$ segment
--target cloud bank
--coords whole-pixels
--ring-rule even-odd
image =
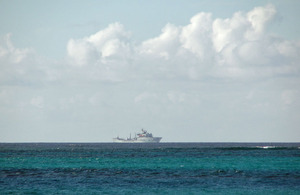
[[[28,48],[20,49],[14,47],[10,39],[10,34],[4,37],[0,46],[0,61],[2,66],[1,77],[2,82],[11,83],[29,83],[38,80],[42,83],[55,82],[65,82],[77,80],[89,80],[111,82],[118,82],[145,79],[184,79],[188,80],[215,79],[251,79],[292,75],[300,75],[300,41],[287,40],[268,32],[268,25],[276,20],[276,8],[270,4],[263,7],[257,7],[247,12],[236,12],[229,18],[213,18],[213,14],[201,12],[192,17],[187,25],[183,26],[168,23],[162,29],[161,33],[156,37],[137,43],[131,33],[121,23],[111,23],[108,27],[81,39],[70,39],[67,44],[67,60],[63,62],[48,61],[37,56],[33,49]],[[54,65],[48,66],[49,62]]]
[[[107,28],[89,36],[81,39],[72,39],[68,42],[67,49],[69,59],[74,66],[80,66],[89,67],[96,66],[99,71],[106,73],[102,75],[98,75],[99,79],[110,80],[126,80],[141,75],[153,78],[174,78],[199,79],[204,77],[227,78],[235,78],[276,76],[294,74],[299,74],[299,42],[285,40],[275,35],[268,33],[267,29],[270,22],[274,21],[276,14],[275,6],[270,5],[263,7],[257,7],[247,13],[240,12],[234,13],[232,17],[224,19],[219,18],[213,19],[212,13],[200,13],[194,16],[190,19],[190,23],[184,26],[177,26],[173,24],[167,24],[163,27],[160,35],[137,44],[131,36],[130,32],[126,31],[123,25],[119,23],[110,24]]]

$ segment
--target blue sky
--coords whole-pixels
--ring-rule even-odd
[[[290,1],[112,1],[0,1],[0,124],[1,142],[99,142],[108,142],[115,136],[125,137],[143,128],[147,129],[157,136],[162,136],[164,141],[299,141],[300,135],[300,91],[299,87],[300,59],[300,27],[298,23],[300,2]]]

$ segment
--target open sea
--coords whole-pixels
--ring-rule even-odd
[[[0,194],[229,194],[289,194],[293,195],[300,194],[300,143],[170,143],[146,144],[86,143],[0,143]]]

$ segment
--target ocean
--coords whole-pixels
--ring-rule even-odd
[[[170,143],[148,144],[84,143],[0,143],[0,194],[7,194],[293,194],[300,194],[300,143]]]

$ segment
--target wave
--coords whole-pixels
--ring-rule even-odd
[[[270,146],[255,146],[258,148],[265,149],[269,149],[280,148],[284,148],[286,147],[282,147]]]

